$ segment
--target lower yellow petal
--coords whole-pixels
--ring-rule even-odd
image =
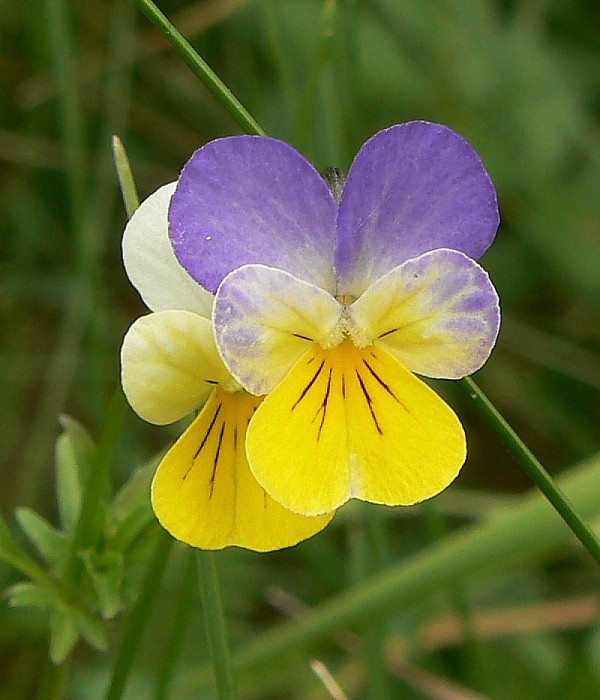
[[[251,421],[247,438],[247,453],[253,473],[271,496],[291,510],[308,515],[330,512],[352,497],[390,505],[410,505],[439,493],[456,477],[466,457],[464,430],[452,409],[432,390],[378,344],[360,349],[346,341],[334,349],[326,350],[316,348],[303,356],[286,377],[262,402]]]
[[[257,551],[267,551],[290,546],[313,535],[327,525],[333,514],[316,517],[307,517],[288,511],[266,494],[251,473],[245,455],[245,436],[248,423],[261,399],[242,391],[229,393],[217,387],[213,392],[201,412],[166,455],[159,466],[152,484],[152,505],[159,521],[175,538],[202,549],[219,549],[233,544]]]

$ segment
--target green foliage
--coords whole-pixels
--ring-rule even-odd
[[[19,508],[16,512],[17,522],[35,550],[35,558],[42,562],[42,569],[33,563],[31,567],[19,565],[19,559],[29,562],[29,558],[7,533],[5,551],[0,550],[0,558],[31,575],[33,581],[14,584],[4,592],[9,605],[16,608],[38,608],[47,612],[50,638],[49,656],[55,664],[62,664],[71,653],[80,637],[98,650],[105,651],[108,645],[108,629],[106,623],[116,617],[128,603],[128,588],[124,581],[131,574],[126,564],[135,561],[135,548],[153,520],[148,498],[149,476],[155,465],[138,469],[113,499],[108,492],[104,494],[102,531],[95,534],[95,547],[76,549],[78,527],[81,521],[83,497],[83,488],[91,469],[95,467],[96,448],[86,430],[74,419],[63,415],[61,422],[63,429],[56,442],[55,463],[58,509],[62,528],[58,529],[30,508]],[[69,565],[72,556],[84,565],[75,581],[68,581]]]

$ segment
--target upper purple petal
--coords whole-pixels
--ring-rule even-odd
[[[350,169],[339,207],[335,261],[338,280],[337,293],[358,296],[375,280],[404,261],[434,249],[447,248],[459,250],[475,260],[487,249],[493,240],[499,223],[499,216],[495,189],[477,153],[465,140],[446,126],[422,121],[414,121],[390,127],[376,134],[362,146]]]
[[[259,263],[284,270],[299,278],[331,291],[335,290],[334,256],[336,204],[326,184],[315,169],[291,146],[273,138],[254,136],[235,136],[212,141],[194,153],[182,171],[169,210],[170,237],[177,258],[190,275],[209,291],[215,292],[222,279],[231,271],[245,264]]]

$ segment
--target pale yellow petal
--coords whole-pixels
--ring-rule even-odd
[[[199,407],[212,386],[218,383],[230,386],[235,383],[218,355],[214,340],[211,321],[201,316],[187,311],[161,311],[139,318],[129,329],[124,339],[121,352],[121,376],[124,393],[133,409],[140,417],[149,422],[161,425],[176,421]]]

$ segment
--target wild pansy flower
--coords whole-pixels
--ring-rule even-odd
[[[252,417],[247,434],[247,456],[254,476],[270,495],[288,509],[308,515],[330,512],[352,497],[390,505],[415,503],[440,492],[457,476],[466,456],[465,436],[459,420],[449,406],[415,374],[456,380],[479,369],[489,356],[499,330],[499,299],[485,271],[474,261],[491,245],[499,222],[495,190],[477,154],[465,140],[445,126],[415,120],[381,131],[364,144],[351,166],[339,201],[311,164],[289,145],[268,137],[238,136],[216,140],[199,149],[184,166],[169,208],[169,231],[175,254],[192,278],[216,295],[213,317],[217,346],[232,376],[253,395],[267,395]]]
[[[123,238],[123,257],[127,273],[151,313],[136,320],[126,334],[122,348],[122,384],[128,400],[135,412],[146,421],[160,425],[171,423],[204,406],[185,432],[161,461],[152,483],[152,504],[159,521],[176,538],[199,548],[218,549],[231,544],[262,551],[290,546],[318,532],[330,521],[332,515],[309,517],[290,512],[268,496],[250,472],[245,453],[246,427],[261,399],[245,391],[227,370],[216,349],[211,320],[213,296],[194,282],[176,260],[168,238],[167,210],[175,183],[164,186],[144,201],[128,223]]]

